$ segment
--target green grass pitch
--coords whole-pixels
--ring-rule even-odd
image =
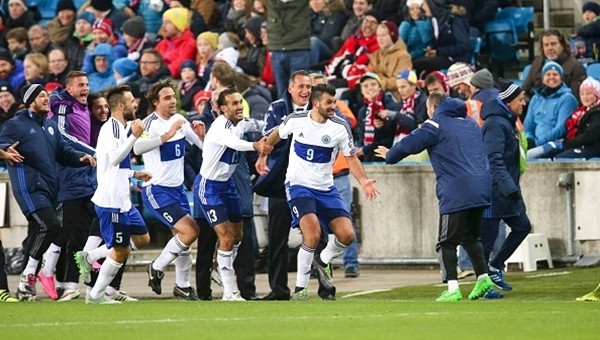
[[[600,311],[600,303],[575,302],[575,298],[594,289],[600,280],[600,268],[588,269],[573,269],[569,268],[526,273],[509,273],[508,278],[515,290],[506,293],[504,299],[493,301],[463,301],[456,303],[437,303],[432,300],[445,288],[438,285],[411,286],[384,292],[344,298],[345,293],[338,293],[338,302],[324,302],[314,296],[307,302],[188,302],[172,300],[147,300],[123,305],[85,305],[82,300],[65,303],[57,303],[46,300],[34,303],[0,304],[0,339],[269,339],[557,339],[600,339],[597,328]],[[465,299],[472,287],[472,282],[461,283]]]

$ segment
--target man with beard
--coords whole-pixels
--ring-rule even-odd
[[[22,92],[25,109],[20,111],[6,123],[0,135],[0,149],[12,152],[17,152],[22,156],[8,160],[8,169],[12,189],[21,210],[29,221],[26,251],[28,258],[27,264],[21,275],[16,294],[18,299],[31,301],[36,299],[36,272],[44,253],[49,250],[38,276],[44,287],[45,293],[53,299],[57,299],[56,290],[50,291],[48,287],[54,287],[54,268],[61,250],[65,244],[60,241],[60,224],[56,211],[59,186],[59,173],[56,163],[77,167],[81,167],[87,164],[95,166],[95,159],[91,156],[75,150],[65,142],[56,123],[46,118],[49,108],[49,97],[42,85],[32,84],[24,87]]]
[[[58,197],[59,203],[58,212],[62,219],[63,227],[60,234],[62,242],[69,243],[67,258],[68,263],[66,273],[58,272],[57,281],[61,283],[59,287],[63,291],[60,301],[66,301],[77,298],[80,294],[78,287],[79,276],[74,259],[75,252],[83,250],[95,213],[91,198],[96,189],[96,176],[95,169],[85,168],[75,168],[67,166],[59,166],[61,184]],[[89,93],[89,81],[85,72],[77,71],[68,72],[66,79],[65,89],[58,92],[53,92],[50,98],[51,113],[49,116],[58,123],[59,132],[72,147],[89,155],[94,155],[97,151],[92,147],[91,130],[91,119],[87,104],[87,100]]]
[[[238,164],[240,157],[240,152],[255,150],[266,154],[272,150],[272,146],[265,146],[265,138],[258,142],[249,142],[242,139],[245,132],[253,126],[243,119],[243,107],[242,96],[234,89],[227,88],[220,93],[217,102],[218,107],[222,114],[216,118],[205,138],[203,153],[203,162],[194,184],[194,195],[197,195],[206,219],[216,232],[219,243],[217,254],[218,269],[223,283],[223,301],[245,301],[238,290],[233,264],[235,260],[242,238],[242,207],[236,184],[232,176]]]
[[[190,215],[190,208],[183,183],[184,179],[185,140],[201,148],[204,135],[204,125],[199,122],[190,123],[182,116],[177,113],[177,98],[172,84],[169,80],[156,83],[148,89],[147,98],[154,112],[144,119],[145,133],[134,143],[134,154],[139,155],[144,154],[145,168],[152,174],[152,178],[143,184],[142,197],[144,205],[155,217],[169,228],[173,235],[157,259],[148,265],[149,286],[159,296],[162,292],[161,282],[164,276],[164,270],[169,263],[175,262],[176,274],[176,284],[173,290],[174,296],[189,300],[198,300],[196,293],[190,284],[189,277],[192,263],[190,245],[197,240],[199,233],[198,226]]]
[[[18,89],[25,80],[25,78],[23,66],[23,62],[20,60],[14,60],[10,51],[6,48],[0,47],[0,82],[7,83],[11,89]],[[13,92],[13,95],[17,96],[17,92]]]
[[[368,179],[360,162],[356,155],[351,131],[344,119],[335,115],[336,107],[335,88],[330,85],[317,85],[312,88],[312,110],[296,112],[288,116],[269,136],[266,143],[273,146],[281,139],[286,139],[293,134],[290,149],[285,185],[289,205],[292,212],[292,226],[301,228],[303,241],[298,256],[296,285],[292,300],[308,300],[307,288],[312,264],[317,271],[321,284],[326,282],[328,287],[334,287],[329,264],[334,257],[338,256],[353,242],[355,235],[349,213],[334,184],[332,170],[332,165],[339,151],[343,153],[348,163],[350,172],[354,175],[368,199],[374,199],[380,194],[372,179]],[[315,250],[321,237],[322,230],[335,235],[320,254],[315,256]],[[262,153],[257,162],[257,169],[262,176],[270,171],[266,164],[267,154]]]
[[[86,303],[93,304],[117,304],[121,301],[110,299],[105,293],[106,289],[122,266],[131,251],[130,240],[136,248],[143,248],[149,243],[150,239],[146,225],[139,212],[131,203],[129,189],[129,177],[145,181],[151,178],[150,173],[143,171],[132,171],[130,167],[130,154],[135,142],[141,135],[144,129],[143,123],[134,116],[138,106],[128,85],[121,85],[109,90],[106,96],[111,110],[111,116],[101,129],[98,139],[98,146],[96,155],[98,160],[98,188],[92,198],[98,218],[102,237],[107,247],[110,251],[101,267],[96,282],[86,298]],[[80,270],[85,274],[90,272],[92,261],[85,258],[85,262],[79,260]],[[78,258],[83,257],[80,251]],[[132,122],[128,128],[127,122]]]

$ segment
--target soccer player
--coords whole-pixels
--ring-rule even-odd
[[[147,171],[132,171],[130,167],[130,153],[136,140],[143,134],[144,126],[140,119],[135,119],[135,113],[138,105],[128,85],[120,85],[109,90],[106,97],[111,109],[111,116],[102,127],[100,131],[96,150],[98,187],[92,198],[98,219],[103,240],[110,252],[101,266],[96,282],[86,298],[86,303],[93,304],[117,304],[121,302],[109,298],[105,293],[106,289],[126,260],[131,250],[130,245],[130,238],[136,248],[143,248],[149,243],[150,239],[146,226],[139,212],[132,204],[130,199],[129,182],[130,177],[146,181],[152,177]],[[89,273],[91,266],[91,261],[85,260],[83,252],[78,252],[76,258],[81,271]],[[130,121],[130,127],[125,126]]]
[[[8,170],[12,189],[20,209],[27,218],[31,232],[28,236],[27,257],[27,264],[22,273],[16,293],[18,300],[36,300],[36,271],[44,253],[59,237],[61,227],[56,211],[59,187],[59,174],[56,163],[77,167],[89,165],[96,166],[94,158],[67,145],[60,132],[57,124],[46,118],[49,111],[49,97],[47,91],[39,84],[26,85],[22,90],[24,109],[20,111],[11,119],[6,122],[0,135],[0,149],[9,151],[15,149],[24,158],[18,159],[9,159]],[[57,261],[45,261],[37,277],[49,279],[54,287],[54,265]],[[45,290],[46,294],[54,300],[58,298],[56,291]]]
[[[374,180],[367,178],[362,165],[356,156],[351,130],[343,119],[335,115],[336,107],[335,88],[329,85],[315,85],[312,90],[312,110],[296,112],[288,116],[281,125],[270,134],[267,140],[267,145],[275,145],[281,138],[286,139],[293,134],[286,177],[286,195],[292,212],[293,226],[300,227],[303,237],[303,242],[298,255],[298,268],[295,291],[292,300],[308,300],[307,288],[312,263],[316,268],[321,281],[333,286],[331,272],[326,269],[331,260],[342,253],[351,243],[355,237],[349,213],[334,185],[332,171],[332,165],[340,149],[346,159],[351,173],[355,176],[368,199],[375,199],[379,193]],[[334,235],[319,256],[313,256],[321,235],[321,220],[326,227]],[[261,175],[266,174],[269,170],[266,165],[267,155],[263,153],[257,162],[257,169]]]
[[[154,112],[144,119],[144,134],[134,143],[134,154],[144,156],[145,168],[153,175],[150,180],[143,183],[142,198],[144,204],[156,218],[171,229],[173,235],[158,258],[148,266],[149,285],[156,294],[162,294],[161,282],[164,275],[164,268],[174,260],[176,269],[176,284],[172,294],[187,300],[197,300],[197,294],[190,284],[189,279],[191,267],[190,245],[198,238],[199,230],[198,226],[190,215],[190,208],[183,184],[184,176],[184,164],[185,140],[201,148],[204,135],[204,125],[196,121],[193,126],[182,116],[177,113],[177,98],[172,84],[169,80],[158,82],[151,86],[147,93],[147,99]]]
[[[242,238],[242,209],[239,195],[232,176],[238,164],[241,151],[254,151],[269,153],[273,147],[265,144],[266,138],[254,143],[243,140],[243,135],[253,126],[243,119],[243,105],[242,96],[234,89],[229,88],[222,91],[218,96],[217,103],[221,113],[211,125],[204,141],[203,162],[194,184],[194,194],[198,196],[204,214],[207,220],[216,233],[219,243],[217,251],[217,259],[218,269],[222,279],[224,292],[222,300],[227,301],[246,301],[241,296],[238,290],[233,264]]]

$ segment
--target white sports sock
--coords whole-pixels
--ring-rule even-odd
[[[107,286],[105,291],[107,295],[112,296],[116,295],[119,291],[113,287],[109,285],[110,286]]]
[[[296,287],[307,287],[310,278],[311,266],[314,257],[314,253],[315,249],[307,247],[306,245],[302,244],[298,253],[297,260],[297,270]]]
[[[38,266],[40,261],[35,259],[34,258],[30,256],[28,260],[27,264],[23,272],[23,275],[33,274],[35,275]]]
[[[90,293],[90,297],[93,299],[97,299],[101,297],[105,292],[107,287],[116,275],[122,264],[115,261],[111,258],[107,257],[102,265],[96,282]]]
[[[233,251],[232,258],[232,263],[234,263],[239,251],[239,248],[241,244],[241,242],[239,242],[233,246],[232,253]]]
[[[190,280],[190,274],[192,263],[191,252],[188,250],[180,253],[178,257],[174,261],[176,272],[176,285],[182,288],[191,287]]]
[[[232,251],[217,250],[217,258],[218,270],[221,277],[223,283],[223,287],[224,295],[230,294],[234,291],[238,290],[235,274],[233,267],[233,256]]]
[[[330,238],[325,249],[320,253],[320,258],[323,263],[328,264],[330,263],[332,259],[340,255],[348,246],[341,243],[335,238]]]
[[[459,285],[458,280],[448,280],[447,282],[448,288],[448,292],[453,292],[459,289]]]
[[[179,238],[177,234],[174,237],[170,239],[161,253],[159,257],[155,260],[153,264],[153,268],[157,270],[164,271],[165,267],[173,261],[181,252],[189,250],[189,245],[185,245]]]
[[[130,247],[132,251],[134,251],[138,250],[138,249],[133,241],[133,239],[130,239]]]
[[[105,244],[89,251],[87,257],[87,261],[91,264],[103,258],[107,257],[110,252],[110,251]]]
[[[49,276],[54,274],[55,268],[59,258],[61,250],[61,247],[57,246],[56,244],[52,243],[47,250],[45,260],[41,269],[43,275]]]
[[[76,282],[67,282],[63,284],[63,288],[67,289],[74,290],[78,288],[78,283]]]
[[[484,280],[485,278],[489,277],[488,273],[483,273],[485,274],[482,274],[478,276],[477,275],[477,280],[480,281]]]
[[[83,246],[83,251],[89,252],[90,251],[97,248],[102,242],[102,238],[98,236],[89,236],[84,247]]]

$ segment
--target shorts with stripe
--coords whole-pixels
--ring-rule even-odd
[[[225,182],[209,180],[198,175],[195,180],[194,185],[194,196],[195,204],[199,205],[205,217],[212,227],[227,221],[235,223],[242,221],[242,212],[241,203],[234,180],[231,178]]]
[[[149,185],[142,188],[142,200],[146,209],[149,209],[152,215],[164,224],[171,228],[181,219],[190,213],[190,206],[183,185],[176,187],[168,187],[156,185]]]
[[[339,217],[346,217],[350,219],[349,211],[347,211],[344,203],[336,188],[333,186],[326,191],[314,189],[298,185],[290,186],[287,182],[285,186],[288,203],[290,207],[292,218],[292,227],[299,227],[300,219],[305,215],[311,213],[315,213],[319,219],[322,226],[327,233],[332,233],[328,226],[331,221]]]
[[[123,213],[117,208],[103,208],[96,205],[95,207],[102,237],[106,245],[109,249],[115,246],[129,246],[131,235],[143,235],[149,232],[142,217],[138,210],[134,206],[127,212]]]

